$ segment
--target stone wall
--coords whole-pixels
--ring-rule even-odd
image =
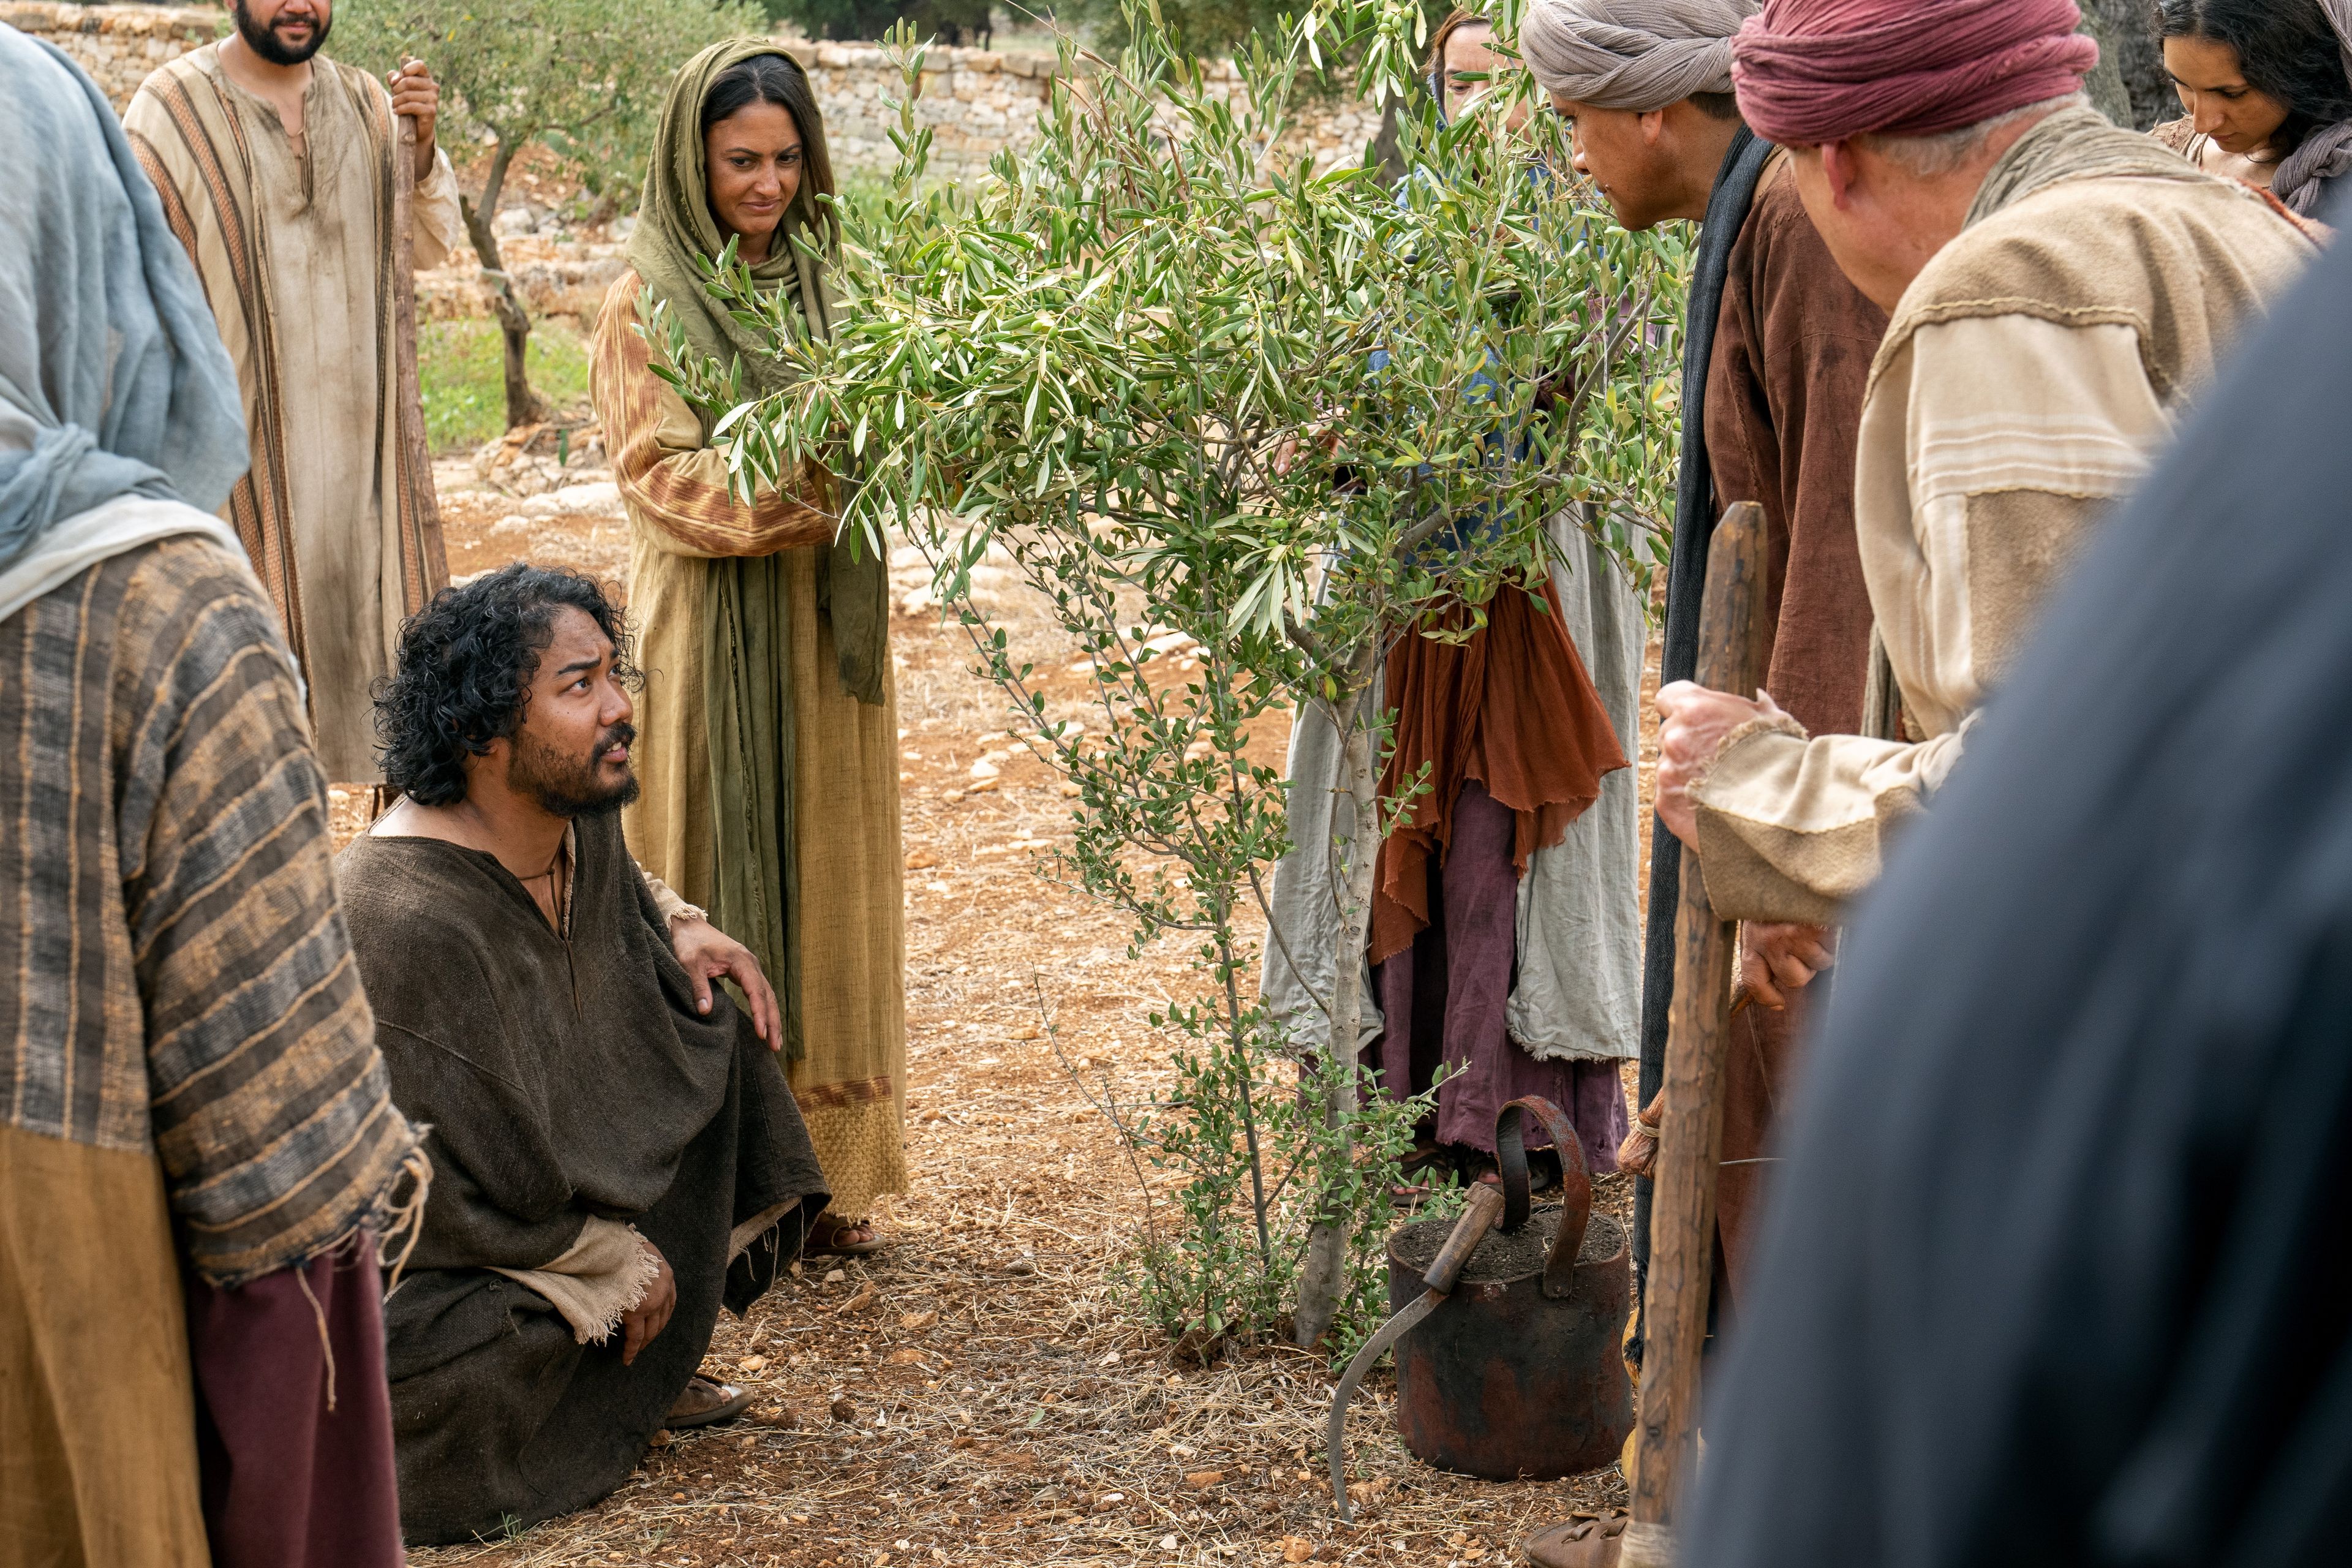
[[[143,5],[89,5],[47,3],[44,0],[0,0],[0,21],[55,45],[88,71],[120,111],[146,76],[162,64],[221,36],[228,26],[226,11],[211,7],[183,8]]]
[[[1038,119],[1061,68],[1054,54],[937,47],[929,52],[917,106],[919,119],[934,132],[932,168],[950,179],[976,174],[1000,149],[1018,150],[1034,141]],[[897,155],[888,137],[897,115],[883,100],[903,95],[903,80],[880,47],[868,45],[793,41],[792,46],[811,69],[836,169],[879,174],[892,168]],[[1379,127],[1378,110],[1337,97],[1296,115],[1286,145],[1312,151],[1318,170],[1359,161]],[[1211,89],[1229,97],[1241,94],[1239,77],[1229,61],[1209,66]]]
[[[943,47],[929,51],[918,114],[934,131],[934,170],[951,179],[977,174],[997,151],[1029,144],[1060,65],[1050,54]],[[0,0],[0,20],[57,45],[90,72],[119,110],[155,66],[221,36],[227,25],[224,10],[137,5],[83,5],[38,0]],[[899,95],[903,83],[879,47],[865,45],[786,40],[810,69],[824,112],[837,172],[882,175],[896,163],[887,133],[897,121],[883,99]],[[1297,116],[1288,144],[1311,150],[1319,168],[1357,161],[1378,129],[1378,115],[1349,100],[1336,100]],[[1239,92],[1239,81],[1229,62],[1211,66],[1211,81],[1228,94]]]

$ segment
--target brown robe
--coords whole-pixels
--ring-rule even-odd
[[[1628,765],[1604,707],[1563,625],[1557,593],[1547,582],[1540,605],[1522,589],[1506,586],[1487,605],[1488,624],[1457,645],[1412,634],[1401,638],[1386,661],[1386,693],[1397,710],[1393,742],[1379,784],[1384,798],[1400,795],[1427,766],[1427,788],[1380,847],[1369,953],[1375,965],[1403,950],[1433,919],[1427,884],[1430,863],[1444,859],[1455,804],[1465,784],[1475,782],[1516,816],[1512,863],[1522,875],[1533,852],[1560,841],[1569,825],[1598,798],[1601,775]]]
[[[1774,633],[1766,684],[1771,698],[1814,733],[1861,730],[1872,620],[1853,523],[1854,471],[1861,411],[1870,366],[1886,325],[1886,315],[1848,282],[1801,205],[1786,153],[1776,153],[1765,171],[1749,216],[1733,249],[1712,354],[1705,406],[1708,451],[1718,504],[1757,500],[1767,511],[1771,549],[1769,605]],[[1735,1286],[1744,1276],[1747,1248],[1761,1208],[1766,1165],[1729,1163],[1769,1157],[1772,1122],[1789,1084],[1811,995],[1800,992],[1787,1011],[1744,1008],[1733,1021],[1717,1205],[1719,1235]]]

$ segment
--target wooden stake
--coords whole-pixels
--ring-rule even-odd
[[[1687,847],[1668,845],[1682,854],[1681,891],[1675,927],[1675,973],[1664,1067],[1664,1107],[1652,1202],[1652,1233],[1631,1524],[1623,1536],[1620,1568],[1661,1568],[1673,1561],[1675,1531],[1697,1436],[1701,1365],[1713,1272],[1717,1189],[1737,924],[1718,920],[1707,898],[1699,860]],[[1749,696],[1764,683],[1768,651],[1766,519],[1760,505],[1743,501],[1729,508],[1710,538],[1701,631],[1699,680],[1708,688]]]
[[[405,611],[413,613],[448,582],[446,557],[427,440],[424,427],[417,355],[413,237],[417,132],[414,117],[399,114],[396,123],[389,264],[392,269],[395,412],[403,471],[387,500],[398,514],[400,562]]]

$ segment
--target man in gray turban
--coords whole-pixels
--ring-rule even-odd
[[[1699,95],[1733,97],[1731,38],[1757,6],[1752,0],[1575,0],[1571,3],[1538,2],[1528,14],[1521,38],[1522,56],[1549,91],[1585,105],[1651,112]]]
[[[1688,307],[1682,406],[1686,412],[1664,630],[1664,679],[1687,679],[1694,670],[1709,533],[1723,507],[1746,499],[1762,503],[1771,527],[1776,616],[1767,689],[1810,728],[1862,722],[1872,620],[1854,535],[1853,480],[1863,392],[1886,317],[1845,279],[1804,212],[1784,155],[1741,123],[1731,83],[1731,37],[1755,7],[1751,0],[1534,0],[1521,32],[1520,52],[1557,110],[1573,121],[1576,170],[1594,182],[1629,229],[1680,218],[1703,222]],[[1735,1016],[1718,1194],[1718,1230],[1735,1293],[1749,1274],[1772,1112],[1788,1090],[1808,994],[1799,989],[1830,962],[1831,932],[1808,926],[1751,926],[1743,932],[1743,980],[1756,1003]],[[1641,1029],[1643,1123],[1657,1127],[1681,862],[1671,834],[1654,826]],[[1526,1549],[1538,1567],[1611,1560],[1621,1520],[1578,1521],[1537,1533]],[[1637,1184],[1637,1261],[1646,1265],[1648,1183]]]

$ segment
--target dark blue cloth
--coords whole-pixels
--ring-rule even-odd
[[[1686,313],[1681,405],[1683,421],[1675,526],[1669,558],[1662,657],[1662,684],[1696,678],[1698,632],[1709,542],[1717,515],[1704,422],[1706,379],[1731,251],[1748,216],[1763,167],[1774,147],[1742,127],[1733,138],[1712,189],[1695,264]],[[1645,1108],[1663,1085],[1664,1053],[1674,985],[1675,921],[1679,901],[1680,846],[1662,823],[1654,820],[1652,866],[1644,941],[1638,1099]],[[1651,1183],[1642,1178],[1635,1183],[1634,1258],[1638,1280],[1645,1281],[1649,1247]]]

